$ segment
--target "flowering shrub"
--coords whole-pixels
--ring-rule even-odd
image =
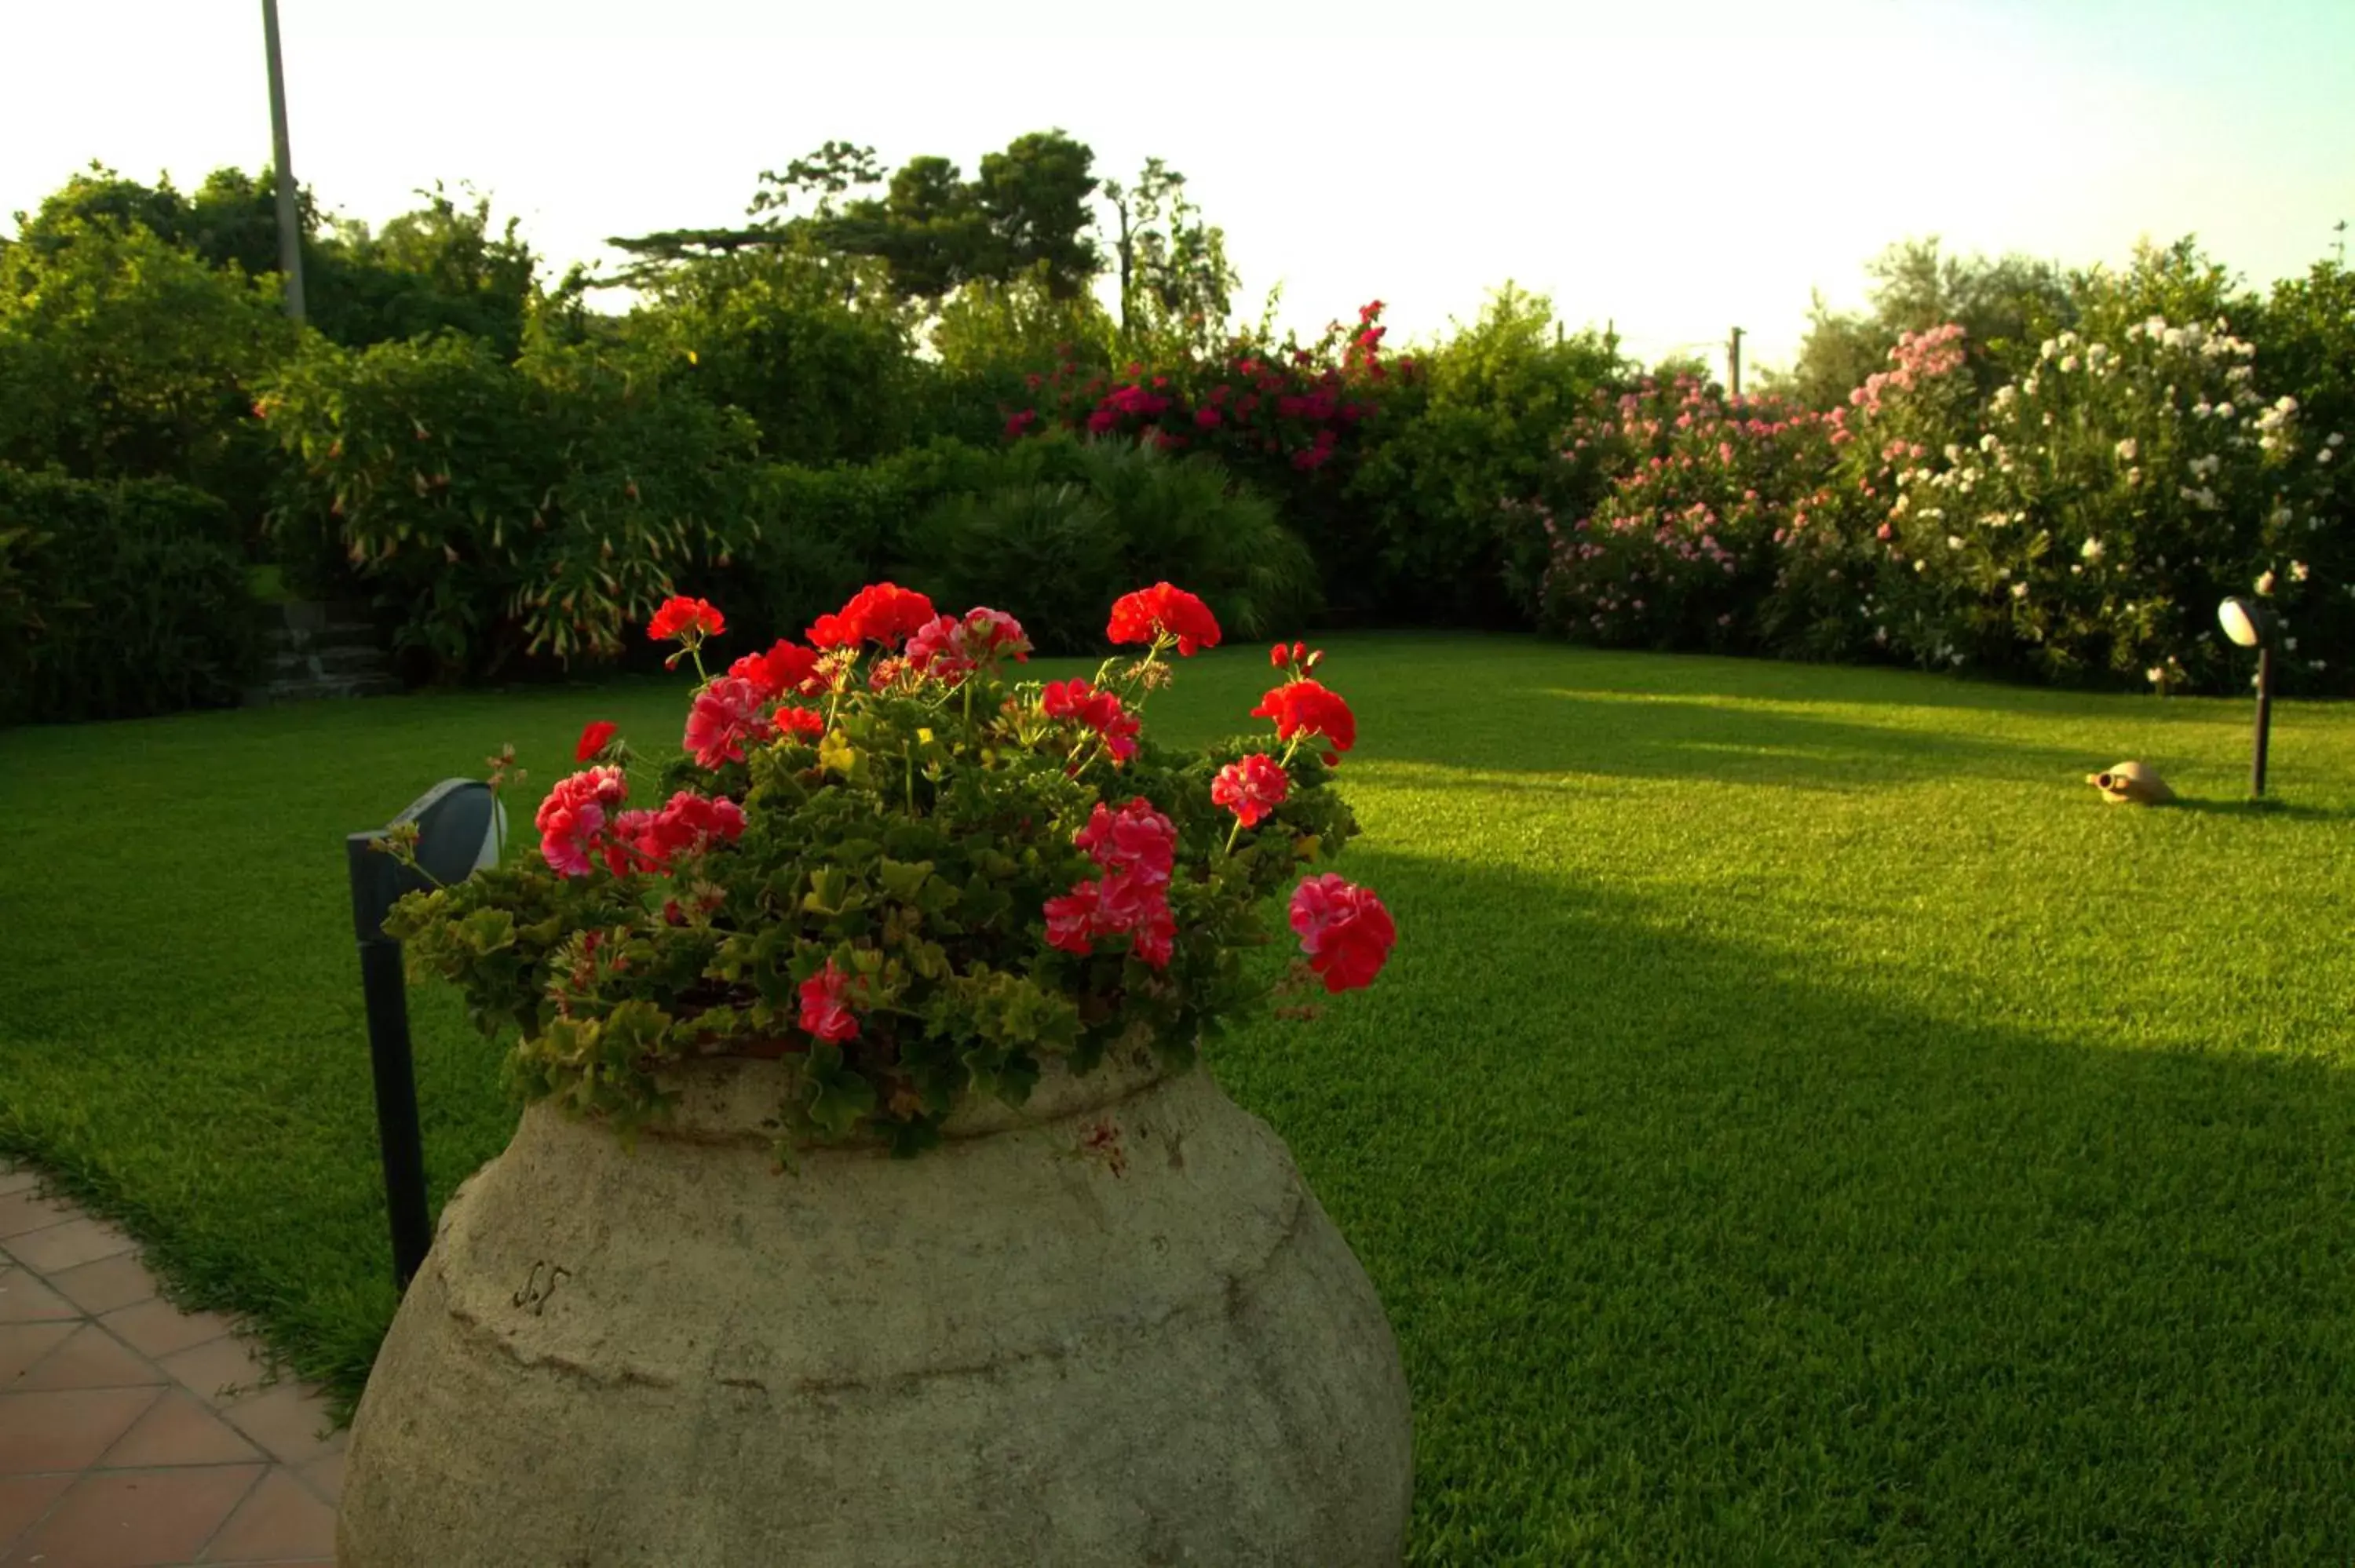
[[[1546,536],[1549,558],[1537,590],[1541,621],[1582,640],[1617,645],[1742,648],[1756,641],[1756,607],[1775,566],[1775,547],[1809,524],[1809,503],[1831,473],[1833,429],[1825,418],[1771,398],[1731,399],[1693,376],[1665,384],[1648,376],[1619,397],[1596,393],[1593,411],[1572,424],[1562,456],[1569,494],[1582,498],[1600,493],[1591,508],[1563,520],[1543,501],[1529,509]]]
[[[1268,994],[1242,953],[1269,940],[1262,906],[1359,831],[1330,781],[1356,731],[1348,703],[1312,677],[1319,654],[1279,647],[1277,679],[1257,711],[1276,726],[1191,754],[1163,749],[1144,733],[1141,711],[1180,658],[1220,643],[1222,630],[1201,600],[1164,582],[1114,603],[1105,635],[1142,653],[1106,662],[1092,678],[1042,683],[1019,678],[1030,644],[1016,619],[992,608],[941,616],[922,595],[881,582],[811,627],[806,644],[786,641],[719,667],[706,655],[727,624],[716,607],[682,599],[660,607],[649,630],[697,669],[682,759],[655,778],[602,721],[583,731],[577,772],[556,784],[537,811],[538,854],[402,900],[387,924],[421,969],[456,981],[482,1026],[521,1033],[512,1061],[527,1092],[629,1125],[663,1111],[687,1064],[712,1058],[768,1058],[790,1065],[780,1141],[872,1132],[906,1155],[936,1142],[943,1119],[970,1093],[1021,1102],[1050,1057],[1084,1074],[1114,1044],[1154,1044],[1174,1066],[1189,1062],[1197,1041]],[[1369,983],[1397,939],[1391,918],[1372,893],[1317,871],[1294,893],[1289,913],[1302,957],[1278,989],[1315,984],[1335,992]]]
[[[2286,683],[2329,690],[2355,640],[2355,553],[2345,538],[2347,432],[2307,429],[2296,396],[2266,391],[2254,345],[2221,318],[2203,325],[2149,315],[2088,337],[2064,331],[2041,344],[2030,371],[1978,402],[1956,325],[1905,335],[1844,405],[1819,415],[1760,400],[1734,406],[1697,378],[1646,383],[1572,427],[1550,493],[1515,509],[1546,535],[1547,565],[1532,593],[1542,623],[1582,640],[1629,645],[1768,650],[1823,658],[1899,657],[1933,668],[2020,673],[2057,681],[2133,679],[2161,690],[2229,690],[2243,664],[2213,627],[2217,602],[2236,592],[2275,598],[2283,615]]]
[[[2226,689],[2237,661],[2214,625],[2221,598],[2253,591],[2280,598],[2296,640],[2299,600],[2338,590],[2339,580],[2314,569],[2325,556],[2319,525],[2338,450],[2328,433],[2302,429],[2296,397],[2260,393],[2254,345],[2223,322],[2176,323],[2154,315],[2105,339],[2064,332],[2042,344],[2035,368],[1991,396],[1977,435],[1902,464],[1885,500],[1883,595],[1891,647],[1929,666],[2024,667],[2052,680],[2122,674],[2161,689]],[[2328,660],[2286,645],[2292,677],[2327,674]]]
[[[1011,440],[1061,425],[1098,436],[1124,435],[1169,450],[1195,448],[1258,466],[1274,459],[1299,473],[1316,472],[1351,451],[1361,427],[1378,412],[1380,389],[1396,375],[1413,375],[1414,363],[1384,358],[1381,301],[1362,306],[1356,328],[1332,323],[1316,344],[1275,350],[1240,344],[1217,360],[1155,367],[1133,361],[1119,374],[1083,375],[1071,355],[1060,356],[1052,369],[1028,377],[1033,402],[1007,411],[1006,434]]]
[[[1381,410],[1397,390],[1418,384],[1424,367],[1414,356],[1392,355],[1386,346],[1382,301],[1362,306],[1353,325],[1334,321],[1313,344],[1239,339],[1219,355],[1152,365],[1135,359],[1112,372],[1090,372],[1071,351],[1027,377],[1024,400],[1005,406],[1004,433],[1011,443],[1060,429],[1094,437],[1124,437],[1169,451],[1209,454],[1279,506],[1284,522],[1305,542],[1327,588],[1340,604],[1381,565],[1369,545],[1364,506],[1349,497],[1349,487],[1383,423]]]

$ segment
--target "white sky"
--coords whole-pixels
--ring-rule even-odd
[[[1025,8],[900,0],[847,6],[723,0],[281,0],[295,170],[330,208],[378,223],[436,177],[482,186],[557,269],[603,255],[603,236],[735,221],[758,175],[835,136],[874,145],[886,164],[938,152],[966,169],[1021,132],[1060,126],[1096,149],[1098,174],[1126,178],[1152,153],[1180,169],[1244,275],[1243,314],[1280,279],[1285,320],[1309,330],[1380,296],[1398,336],[1423,336],[1477,312],[1487,288],[1508,278],[1550,295],[1571,325],[1613,320],[1636,355],[1717,346],[1741,323],[1749,364],[1788,359],[1815,287],[1840,305],[1861,301],[1864,261],[1893,239],[1937,232],[1954,249],[2024,250],[2070,263],[2124,259],[2136,238],[2197,232],[2212,254],[2263,283],[2328,255],[2334,220],[2355,217],[2355,0],[1689,0],[1675,5],[1262,1],[1247,7]],[[186,189],[219,164],[260,167],[271,149],[258,0],[5,0],[0,47],[0,211],[28,207],[94,156],[140,179],[167,169]]]

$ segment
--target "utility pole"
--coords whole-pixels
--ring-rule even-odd
[[[1732,329],[1729,344],[1730,381],[1732,396],[1737,398],[1741,396],[1742,380],[1741,376],[1741,342],[1745,330],[1736,325]]]
[[[262,0],[268,79],[273,136],[280,254],[286,314],[298,323],[304,319],[305,310],[295,184],[293,176],[276,0]]]

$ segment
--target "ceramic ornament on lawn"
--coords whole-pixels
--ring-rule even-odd
[[[2175,795],[2156,771],[2139,761],[2126,760],[2104,772],[2086,775],[2086,781],[2097,789],[2108,803],[2163,804],[2175,800]]]
[[[1353,991],[1376,978],[1397,936],[1379,897],[1323,867],[1358,826],[1330,783],[1356,720],[1297,645],[1270,653],[1283,673],[1256,711],[1275,731],[1208,758],[1163,749],[1142,734],[1136,710],[1180,658],[1220,640],[1201,601],[1163,584],[1116,605],[1108,640],[1149,646],[1082,681],[1015,679],[1028,643],[1010,615],[936,616],[922,597],[879,584],[793,642],[706,675],[698,648],[725,622],[700,600],[666,604],[655,625],[698,662],[685,763],[644,780],[609,723],[591,725],[538,814],[538,853],[403,901],[386,923],[418,969],[458,982],[479,1016],[520,1031],[515,1066],[534,1095],[507,1149],[457,1189],[381,1348],[355,1418],[337,1525],[342,1568],[1120,1568],[1146,1564],[1394,1568],[1403,1561],[1413,1466],[1408,1386],[1380,1298],[1274,1130],[1234,1104],[1193,1060],[1197,1034],[1246,1003],[1240,954],[1276,937],[1261,908],[1284,895],[1299,954],[1286,994]]]

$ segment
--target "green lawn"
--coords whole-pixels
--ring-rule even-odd
[[[1215,1072],[1285,1136],[1389,1304],[1415,1395],[1419,1469],[1413,1555],[1419,1563],[2312,1563],[2355,1558],[2355,710],[2292,704],[2276,715],[2274,810],[2243,806],[2247,705],[2025,693],[1894,673],[1580,652],[1519,639],[1337,639],[1327,670],[1359,709],[1365,739],[1344,777],[1368,832],[1343,867],[1391,903],[1402,943],[1383,981],[1309,1025],[1266,1025],[1222,1044]],[[539,787],[563,770],[581,722],[609,715],[643,741],[676,736],[684,688],[645,683],[595,690],[376,701],[0,736],[0,1149],[32,1155],[148,1239],[197,1301],[258,1311],[303,1371],[356,1388],[392,1307],[340,839],[512,738]],[[445,995],[412,997],[435,1193],[498,1149],[511,1123],[493,1046],[465,1031]],[[1157,731],[1182,739],[1240,727],[1268,672],[1245,648],[1198,659],[1156,707]],[[2188,799],[2166,811],[2104,808],[2081,776],[2127,756],[2152,761]]]

